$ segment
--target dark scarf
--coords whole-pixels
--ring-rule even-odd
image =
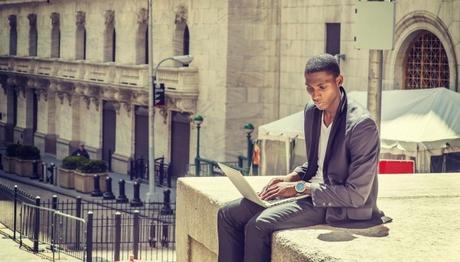
[[[343,87],[340,87],[340,91],[342,92],[343,96],[340,102],[337,113],[332,124],[331,131],[328,142],[323,166],[323,175],[325,182],[327,179],[327,172],[329,160],[334,151],[334,147],[335,142],[340,136],[343,140],[343,135],[341,135],[340,130],[345,130],[346,119],[347,109],[347,96],[345,91]],[[305,174],[302,178],[305,182],[309,180],[316,175],[318,168],[318,151],[322,121],[321,118],[323,111],[318,109],[317,107],[314,107],[313,118],[313,127],[311,131],[310,139],[310,148],[308,156],[308,165],[307,170]]]

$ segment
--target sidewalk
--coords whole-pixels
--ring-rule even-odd
[[[47,250],[36,254],[24,247],[20,247],[18,243],[3,234],[2,231],[5,230],[4,226],[0,223],[0,255],[1,261],[16,261],[27,262],[48,261],[52,261],[53,256],[51,251]],[[81,261],[66,255],[60,254],[58,259],[57,253],[55,259],[59,261]]]
[[[34,187],[39,190],[32,190],[29,186],[28,190],[33,192],[27,192],[30,194],[35,195],[39,195],[43,198],[53,194],[54,193],[70,197],[75,197],[80,196],[83,200],[93,201],[102,199],[102,197],[93,197],[89,194],[84,194],[71,189],[67,189],[47,183],[41,182],[38,180],[7,173],[0,169],[0,177],[18,183]],[[112,191],[117,198],[119,190],[118,181],[124,178],[125,182],[125,188],[126,196],[131,200],[133,197],[133,189],[134,181],[130,180],[128,175],[111,172],[109,175],[112,179]],[[163,202],[164,196],[163,192],[168,189],[171,191],[170,196],[171,202],[175,204],[176,191],[175,187],[169,188],[165,186],[160,186],[156,185],[154,193],[154,202]],[[51,155],[45,154],[40,158],[48,164],[53,163],[58,167],[60,166],[62,162]],[[140,183],[140,197],[143,202],[145,202],[147,194],[149,191],[149,185],[145,183]],[[0,147],[0,152],[3,156],[5,153],[5,149]],[[175,184],[175,179],[172,184]]]

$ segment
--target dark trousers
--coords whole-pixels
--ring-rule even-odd
[[[271,240],[273,231],[310,226],[324,223],[325,219],[325,209],[313,206],[310,198],[306,198],[272,207],[268,208],[264,208],[244,198],[230,202],[219,210],[218,215],[218,235],[219,245],[218,262],[255,262],[259,261],[264,262],[270,261],[271,257]]]

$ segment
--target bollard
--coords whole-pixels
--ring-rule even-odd
[[[37,208],[35,208],[34,217],[33,238],[33,251],[34,253],[38,253],[39,249],[39,242],[40,222],[40,210],[38,207],[40,207],[40,198],[38,195],[35,199],[35,206],[36,204]]]
[[[103,195],[100,189],[100,183],[99,174],[98,176],[97,174],[93,176],[94,186],[94,190],[91,194],[91,196],[95,197],[99,197]]]
[[[57,166],[53,164],[53,171],[52,180],[52,184],[57,186]]]
[[[115,199],[115,197],[112,191],[112,179],[111,177],[107,177],[105,181],[106,185],[106,192],[103,193],[103,199],[106,200],[111,200]]]
[[[121,214],[120,212],[116,212],[115,215],[115,235],[114,254],[114,261],[120,261],[120,257],[121,231]]]
[[[41,165],[42,170],[41,175],[39,178],[40,183],[41,182],[45,182],[46,181],[45,176],[46,178],[47,169],[46,162],[42,162]]]
[[[119,182],[119,195],[116,200],[117,203],[128,203],[129,201],[125,193],[125,181],[122,179],[120,179]]]
[[[32,168],[33,166],[32,172],[32,176],[29,178],[33,179],[37,179],[39,178],[38,171],[38,167],[39,161],[37,160],[33,160],[32,165],[33,165]]]
[[[130,206],[133,207],[138,207],[143,206],[143,204],[140,198],[140,183],[137,181],[135,181],[133,187],[134,191],[134,195],[132,201],[131,199]]]
[[[0,152],[0,170],[3,170],[3,165],[2,164],[3,160],[3,156]]]
[[[173,210],[171,209],[170,200],[170,195],[171,191],[168,189],[163,191],[163,206],[161,210],[161,214],[164,215],[169,215],[173,214]]]
[[[52,209],[57,210],[58,208],[58,199],[57,195],[53,195],[52,198]]]

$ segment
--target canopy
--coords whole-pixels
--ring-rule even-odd
[[[429,158],[433,155],[441,155],[445,153],[460,151],[460,94],[445,88],[434,88],[430,89],[402,90],[390,90],[382,92],[381,137],[381,152],[396,155],[403,155],[407,159],[417,159],[417,169],[421,171],[429,171]],[[304,139],[303,134],[303,110],[284,118],[259,127],[259,139],[263,140],[288,141],[292,144]],[[366,107],[367,103],[367,91],[354,91],[349,93],[348,97]],[[286,146],[286,156],[292,163],[292,157],[289,151],[295,150]],[[290,169],[289,162],[285,168]],[[263,150],[262,153],[270,153]]]

